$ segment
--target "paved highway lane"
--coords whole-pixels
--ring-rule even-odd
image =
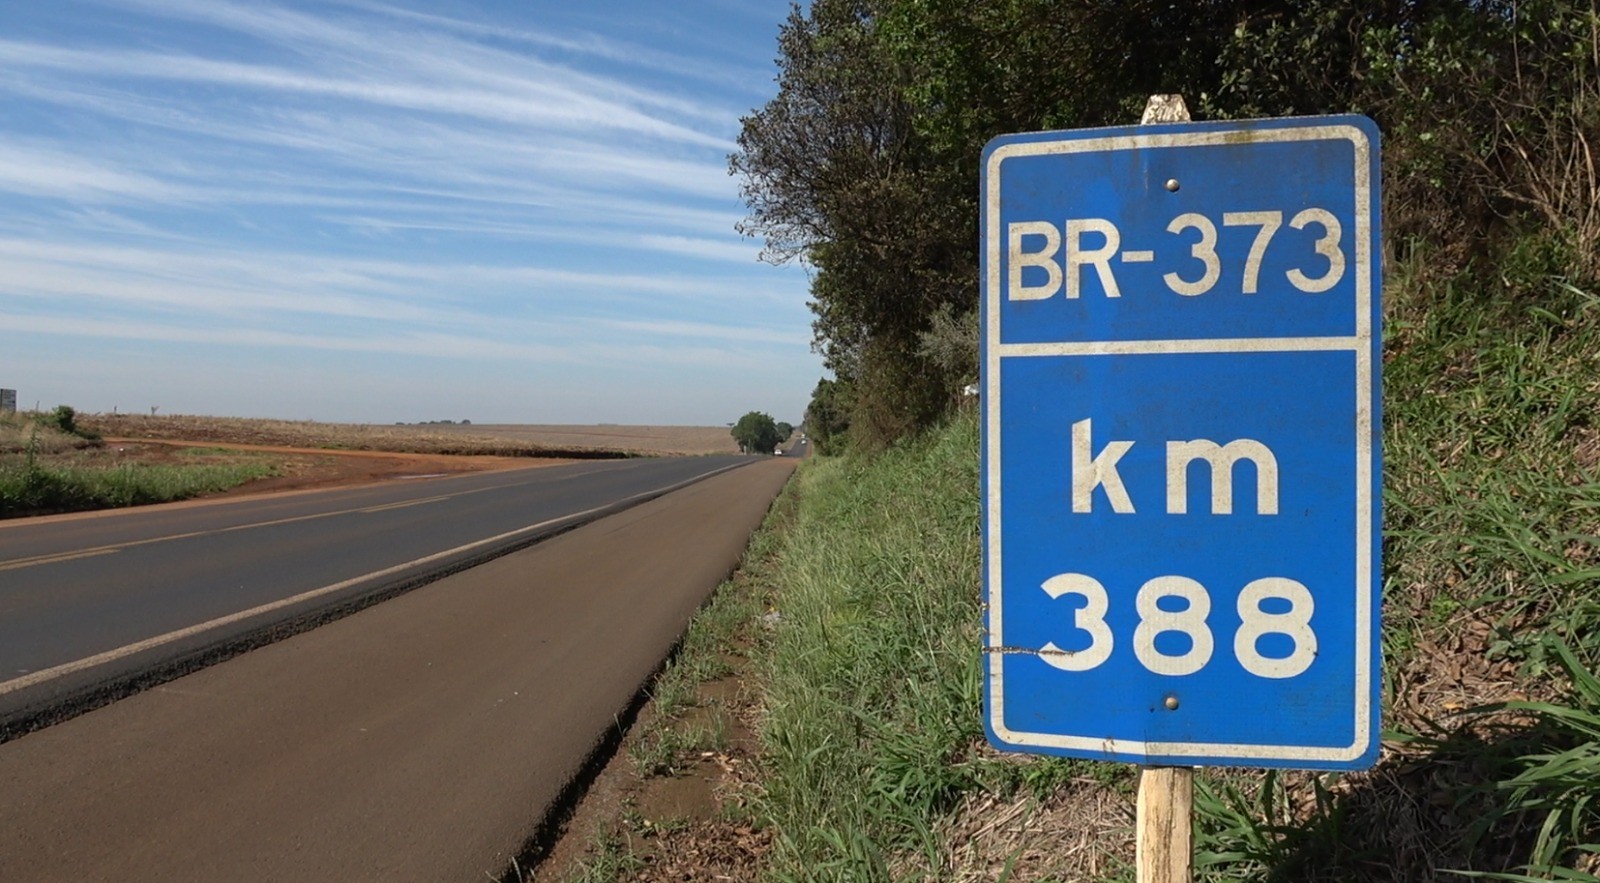
[[[749,536],[796,464],[777,458],[752,458],[749,463],[292,637],[232,658],[61,723],[0,744],[0,879],[7,883],[281,881],[486,880],[504,872],[588,754],[679,636],[692,612],[737,563]]]
[[[6,737],[258,644],[531,542],[610,510],[751,462],[747,457],[706,457],[608,461],[393,482],[355,488],[0,523],[0,737]]]

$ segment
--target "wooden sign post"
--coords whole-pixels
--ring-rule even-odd
[[[1138,883],[1189,883],[1192,879],[1192,811],[1193,769],[1185,767],[1141,767],[1136,802],[1136,859]],[[1141,125],[1190,121],[1191,117],[1181,94],[1151,95],[1140,121]]]
[[[1190,883],[1192,876],[1192,805],[1193,769],[1179,767],[1140,767],[1136,808],[1136,858],[1138,883]]]

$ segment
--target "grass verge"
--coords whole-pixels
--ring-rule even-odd
[[[975,419],[968,418],[941,433],[895,449],[875,460],[833,459],[810,462],[797,476],[803,511],[779,556],[784,584],[775,602],[781,618],[771,638],[764,673],[766,775],[760,809],[775,833],[771,871],[778,880],[886,879],[899,854],[937,851],[931,820],[987,777],[985,766],[974,762],[972,748],[981,735],[978,714],[978,516]]]
[[[0,457],[0,518],[121,507],[175,501],[224,490],[274,473],[276,468],[266,461],[209,464],[169,465],[126,464],[111,466],[67,465],[44,466],[28,455]]]
[[[165,464],[122,462],[102,445],[99,436],[76,425],[77,412],[68,406],[59,406],[55,411],[0,415],[0,518],[90,510],[174,501],[233,488],[252,480],[276,474],[278,467],[260,457],[222,449],[192,449],[181,454],[185,460],[208,461]]]
[[[1123,871],[1132,781],[1130,769],[1122,765],[997,753],[987,745],[981,730],[981,633],[977,415],[967,412],[942,429],[875,457],[810,461],[797,476],[800,510],[778,556],[777,625],[765,649],[761,671],[765,714],[757,817],[773,831],[767,876],[777,881],[1086,880]]]

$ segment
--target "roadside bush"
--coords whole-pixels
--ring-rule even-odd
[[[83,428],[77,422],[78,414],[72,406],[62,404],[57,406],[50,412],[41,415],[38,421],[40,425],[57,431],[66,435],[75,436],[82,439],[98,442],[101,438],[98,434]]]

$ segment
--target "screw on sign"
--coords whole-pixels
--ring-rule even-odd
[[[1337,116],[1020,134],[996,138],[984,152],[982,185],[985,593],[987,602],[986,726],[1002,748],[1142,763],[1358,769],[1371,764],[1377,752],[1379,424],[1378,132],[1365,117]]]

